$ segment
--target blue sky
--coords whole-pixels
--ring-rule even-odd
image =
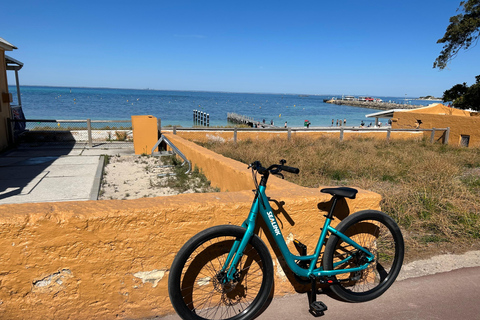
[[[17,0],[0,19],[0,36],[19,48],[7,54],[26,64],[19,74],[21,84],[30,85],[105,87],[174,90],[324,94],[343,94],[412,97],[427,95],[441,96],[443,92],[458,83],[473,84],[480,71],[480,46],[461,52],[445,70],[432,69],[433,63],[443,46],[435,42],[443,36],[451,16],[455,15],[460,1],[417,0],[389,1],[202,1],[101,1],[27,1]],[[13,74],[9,74],[9,83],[14,84]]]

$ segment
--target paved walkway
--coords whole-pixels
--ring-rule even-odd
[[[473,267],[398,281],[382,296],[369,302],[353,304],[340,301],[325,294],[318,294],[317,299],[322,301],[327,305],[328,309],[325,314],[317,319],[323,320],[350,320],[354,319],[363,320],[380,320],[387,319],[396,320],[471,319],[480,319],[480,305],[477,300],[480,295],[480,267]],[[308,298],[306,294],[297,294],[273,299],[270,305],[257,319],[262,320],[305,319],[316,319],[308,311]],[[155,319],[159,320],[180,320],[176,314]]]
[[[123,143],[119,144],[107,143],[88,148],[86,143],[66,144],[37,144],[23,144],[0,155],[0,204],[66,201],[96,200],[100,186],[104,160],[103,155],[134,154],[133,143]]]

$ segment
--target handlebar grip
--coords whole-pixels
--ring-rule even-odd
[[[299,169],[294,167],[285,166],[281,165],[283,166],[280,166],[281,170],[284,171],[291,173],[298,174],[299,174],[300,170]]]

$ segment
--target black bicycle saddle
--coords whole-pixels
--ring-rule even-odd
[[[334,196],[345,197],[351,199],[355,199],[358,190],[356,189],[345,187],[339,187],[335,188],[325,188],[320,190],[320,192],[330,194]]]

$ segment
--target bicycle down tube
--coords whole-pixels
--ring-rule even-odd
[[[311,275],[328,277],[344,273],[354,272],[366,269],[370,262],[374,260],[374,256],[367,250],[348,237],[330,226],[332,219],[327,217],[314,252],[312,255],[307,255],[303,256],[292,254],[288,248],[271,207],[265,193],[265,186],[261,183],[259,187],[254,200],[248,217],[242,225],[246,230],[244,238],[235,242],[228,256],[224,265],[223,270],[228,270],[228,279],[231,280],[235,274],[237,265],[247,244],[254,233],[255,224],[258,213],[260,213],[283,256],[288,266],[293,272],[299,276],[308,278]],[[337,236],[358,250],[362,251],[367,254],[367,263],[355,268],[348,268],[337,270],[323,270],[322,267],[315,269],[318,260],[325,242],[328,232]],[[296,261],[306,261],[310,262],[309,269],[305,269],[297,265]],[[353,257],[351,255],[343,260],[335,263],[335,266],[344,263]]]

